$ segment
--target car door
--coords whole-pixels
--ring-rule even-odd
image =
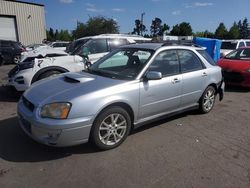
[[[177,50],[178,55],[180,63],[182,75],[182,89],[181,106],[184,107],[192,105],[198,101],[204,91],[206,87],[206,81],[208,74],[208,73],[205,67],[197,55],[192,51],[182,49],[184,50]]]
[[[177,56],[176,50],[167,50],[159,53],[149,67],[148,71],[154,71],[161,72],[163,77],[159,80],[155,80],[141,81],[140,84],[140,101],[139,114],[139,118],[142,119],[152,116],[161,114],[167,112],[173,111],[179,108],[180,104],[181,93],[182,83],[182,77],[180,73],[179,62]]]

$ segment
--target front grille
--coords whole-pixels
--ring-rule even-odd
[[[14,68],[9,71],[8,76],[10,78],[16,74],[19,70],[19,66],[17,64]]]
[[[23,103],[26,108],[28,108],[32,113],[35,107],[34,104],[33,104],[23,96],[22,97]]]
[[[240,73],[236,72],[230,72],[226,70],[224,70],[223,73],[224,79],[226,82],[230,82],[239,83],[243,81],[244,79],[242,75]]]
[[[31,126],[30,122],[26,120],[20,115],[19,114],[19,118],[24,128],[27,132],[31,134]]]

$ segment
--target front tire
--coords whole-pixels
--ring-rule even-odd
[[[16,55],[15,57],[14,55],[13,61],[16,65],[17,64],[21,61],[21,56],[20,55]]]
[[[200,112],[204,114],[207,113],[209,113],[212,109],[215,103],[216,93],[215,88],[212,86],[208,86],[204,92],[200,100]]]
[[[55,71],[50,70],[52,71],[48,71],[44,73],[43,73],[40,75],[39,76],[37,80],[35,81],[41,80],[46,78],[55,76],[59,74],[61,74],[61,72],[57,71],[53,70]]]
[[[127,111],[122,108],[118,106],[113,106],[115,107],[110,107],[106,109],[102,112],[98,116],[94,122],[92,129],[91,135],[91,139],[95,146],[98,148],[102,150],[108,150],[116,147],[120,145],[127,137],[130,131],[131,127],[131,119]]]

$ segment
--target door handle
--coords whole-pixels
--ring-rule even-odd
[[[206,74],[208,73],[204,72],[202,73],[202,77],[204,77],[208,75]]]
[[[181,81],[177,78],[174,78],[172,81],[173,84],[178,83]]]

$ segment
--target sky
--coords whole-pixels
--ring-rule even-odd
[[[172,29],[172,26],[184,22],[190,23],[194,32],[207,30],[213,33],[221,21],[229,28],[232,26],[234,21],[238,22],[246,17],[250,23],[250,0],[136,0],[60,0],[23,0],[23,1],[36,3],[45,5],[45,9],[46,25],[47,29],[51,28],[56,29],[65,29],[72,30],[76,28],[77,21],[85,23],[90,17],[97,16],[102,16],[116,20],[119,26],[120,33],[125,33],[132,32],[135,24],[134,23],[136,19],[141,19],[141,14],[145,12],[144,19],[144,24],[149,31],[152,20],[156,17],[158,17]]]

